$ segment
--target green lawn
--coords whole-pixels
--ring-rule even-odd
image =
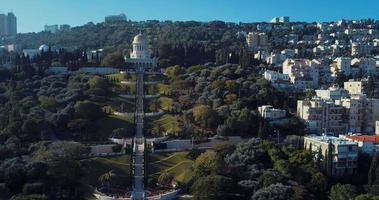
[[[114,97],[109,97],[107,101],[104,105],[111,106],[113,110],[120,110],[121,103],[122,104],[124,104],[124,111],[129,112],[133,112],[135,109],[135,101],[132,99],[126,99],[119,96],[112,96]]]
[[[192,179],[193,173],[191,168],[193,163],[194,162],[186,157],[189,152],[179,152],[177,153],[164,153],[148,154],[148,174],[151,176],[158,176],[164,171],[166,171],[172,175],[176,181],[185,184],[189,182]]]
[[[101,119],[96,122],[97,126],[97,135],[102,136],[102,138],[107,138],[111,135],[113,130],[119,128],[125,128],[128,130],[134,130],[133,119],[131,118],[125,118],[117,116],[109,115]],[[128,135],[132,136],[133,134],[131,131],[129,135],[129,132]]]
[[[116,175],[114,180],[114,184],[124,186],[130,186],[130,155],[121,156],[110,158],[95,158],[87,159],[80,161],[84,169],[85,175],[82,180],[84,184],[95,186],[99,183],[98,178],[103,174],[112,170],[113,170]]]

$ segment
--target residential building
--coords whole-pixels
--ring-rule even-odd
[[[290,81],[294,84],[296,89],[305,90],[303,89],[312,88],[317,88],[319,83],[319,70],[318,63],[311,61],[307,59],[286,59],[283,64],[283,74],[285,74],[289,75],[290,79]]]
[[[4,14],[0,14],[0,36],[4,36],[7,35],[7,16]]]
[[[372,134],[375,133],[376,121],[379,120],[379,99],[366,98],[366,95],[353,95],[349,98],[346,98],[334,101],[336,104],[346,108],[346,114],[348,125],[348,132],[355,133],[363,133],[363,132]]]
[[[355,142],[347,140],[342,138],[327,136],[305,136],[304,139],[304,147],[306,150],[310,150],[315,153],[315,159],[319,159],[323,162],[332,162],[332,165],[327,164],[321,165],[331,176],[340,177],[346,175],[351,175],[355,173],[357,167],[358,153],[358,144]],[[330,165],[330,169],[326,168]]]
[[[338,100],[343,98],[347,98],[348,96],[348,94],[346,90],[338,87],[339,86],[334,85],[326,89],[321,89],[315,90],[316,94],[316,96],[322,99],[329,100]]]
[[[357,134],[359,135],[353,135],[341,136],[339,137],[344,138],[347,140],[355,142],[358,144],[358,147],[361,152],[366,153],[372,156],[379,150],[378,146],[379,142],[379,135],[361,135]]]
[[[264,48],[266,48],[268,45],[268,37],[266,33],[253,32],[249,32],[246,39],[247,41],[248,47],[253,50],[258,50]]]
[[[350,80],[346,82],[344,82],[344,88],[347,92],[348,90],[349,95],[356,95],[367,94],[367,81],[365,80]]]
[[[332,76],[336,77],[339,74],[337,73],[342,73],[348,76],[352,74],[351,69],[351,60],[353,60],[349,57],[338,57],[340,58],[336,58],[332,64],[331,63],[330,69],[332,73]]]
[[[105,19],[105,23],[113,23],[122,22],[126,22],[127,20],[127,18],[125,14],[120,14],[118,15],[114,15],[106,16]]]
[[[267,70],[266,70],[263,75],[266,80],[270,82],[272,86],[278,89],[288,89],[290,86],[290,80],[288,75],[287,74],[283,74],[275,71]]]
[[[347,130],[347,124],[344,120],[345,116],[345,112],[344,107],[337,105],[331,100],[327,100],[319,98],[312,98],[314,99],[301,100],[297,101],[297,114],[306,124],[309,130],[309,131],[317,133],[323,132],[324,133],[341,134],[345,134]]]
[[[376,64],[376,60],[373,58],[355,58],[351,60],[352,75],[355,75],[359,73],[360,73],[368,75],[374,75],[377,73]]]
[[[355,57],[358,56],[366,56],[370,55],[373,49],[374,49],[373,45],[367,44],[363,44],[354,42],[351,46],[351,56]]]
[[[262,117],[267,120],[272,121],[279,120],[285,118],[286,118],[286,110],[279,109],[275,109],[273,106],[269,105],[264,105],[260,107],[258,107],[258,110],[261,116]]]
[[[17,33],[17,17],[11,12],[6,15],[7,14],[0,14],[0,36],[7,36],[16,35]]]
[[[59,31],[59,27],[56,23],[55,25],[45,25],[44,27],[44,31],[49,32],[54,34],[58,32]]]
[[[39,49],[23,49],[22,51],[25,57],[34,58],[40,54],[40,53]]]
[[[8,12],[7,21],[7,33],[5,34],[10,35],[16,35],[17,33],[17,18],[11,11],[9,14]]]

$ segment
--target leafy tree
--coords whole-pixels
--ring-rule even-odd
[[[81,118],[93,120],[98,119],[104,115],[104,114],[100,106],[94,103],[87,101],[80,101],[76,103],[74,107],[76,116],[79,118]]]
[[[202,177],[200,178],[195,181],[191,188],[191,190],[193,194],[193,199],[196,200],[204,200],[202,199],[212,200],[227,199],[227,196],[224,194],[229,191],[232,183],[232,179],[223,176],[217,175],[210,175],[212,176],[208,176]]]
[[[368,185],[370,188],[370,193],[374,194],[375,195],[379,195],[379,154],[375,154],[372,160],[370,168],[368,174]]]
[[[48,109],[55,108],[57,105],[58,104],[55,98],[53,97],[42,96],[38,97],[38,100],[43,108]]]
[[[194,166],[193,164],[194,172],[196,177],[200,177],[213,174],[218,174],[216,173],[220,172],[222,166],[217,156],[215,151],[214,151],[209,150],[204,153],[201,154],[195,161]]]
[[[339,184],[332,186],[330,193],[329,199],[330,198],[332,200],[341,200],[354,199],[354,198],[356,195],[356,189],[354,186],[347,184],[345,185]]]
[[[101,63],[102,66],[111,67],[123,67],[125,65],[125,61],[124,58],[121,53],[113,53],[105,56]]]
[[[291,199],[293,192],[292,188],[290,186],[286,186],[279,183],[280,184],[269,185],[271,186],[265,187],[263,188],[254,193],[254,195],[250,198],[253,200],[286,200]]]
[[[106,185],[107,185],[107,188],[110,188],[111,186],[112,180],[116,175],[113,170],[110,171],[105,173],[101,175],[98,179],[99,183],[100,181],[103,186]]]
[[[200,124],[203,128],[211,128],[215,126],[217,122],[217,114],[211,107],[204,105],[200,105],[193,108],[193,116],[196,122]]]
[[[81,158],[82,154],[87,153],[87,148],[83,145],[79,143],[75,142],[65,141],[61,141],[63,142],[56,142],[52,143],[47,146],[41,146],[34,152],[33,153],[33,159],[35,160],[49,162],[65,161],[74,160],[80,158]]]
[[[98,76],[93,76],[88,82],[89,86],[93,89],[101,89],[106,91],[108,89],[109,85],[108,80],[102,77]]]
[[[364,194],[356,196],[354,200],[379,200],[379,196],[374,196],[370,194]]]

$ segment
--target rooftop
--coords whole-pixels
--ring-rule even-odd
[[[305,136],[305,138],[309,138],[320,142],[327,143],[331,143],[337,145],[357,145],[357,143],[355,142],[349,141],[345,139],[337,137],[331,136],[321,136],[311,135],[309,136]]]
[[[379,143],[379,135],[351,135],[353,136],[349,136],[345,137],[355,141],[370,142],[372,142]]]

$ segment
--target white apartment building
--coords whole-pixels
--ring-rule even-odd
[[[275,109],[273,106],[269,105],[264,105],[260,107],[258,107],[258,110],[261,116],[262,117],[267,120],[272,121],[282,119],[286,117],[286,110],[279,109]]]
[[[332,64],[331,63],[330,69],[332,73],[332,76],[337,76],[338,72],[343,73],[348,76],[349,75],[351,75],[351,60],[353,60],[349,57],[338,57],[340,58],[336,58]]]
[[[365,95],[353,95],[349,98],[346,98],[334,101],[336,104],[346,108],[346,113],[348,125],[348,132],[355,133],[368,133],[372,134],[376,132],[375,131],[376,121],[379,120],[379,99],[366,98]]]
[[[335,104],[332,100],[326,100],[319,98],[314,98],[309,100],[301,100],[297,101],[297,115],[307,123],[308,129],[312,132],[321,133],[323,132],[335,134],[345,134],[347,130],[347,125],[344,121],[344,117],[345,111],[343,107]]]
[[[290,79],[290,80],[294,85],[296,89],[300,89],[303,90],[309,88],[317,88],[319,83],[319,67],[317,62],[311,61],[307,59],[286,59],[283,64],[283,74],[285,74],[289,75]]]
[[[264,73],[263,77],[268,81],[270,82],[272,86],[278,89],[285,89],[289,87],[290,85],[290,80],[288,75],[287,74],[283,74],[275,71],[267,70]]]
[[[361,80],[357,81],[353,80],[348,80],[350,81],[344,82],[344,88],[349,94],[350,95],[357,95],[366,94],[367,90],[367,81],[365,80]]]
[[[318,156],[318,153],[321,152],[321,161],[326,162],[331,159],[332,163],[330,171],[331,172],[330,176],[340,177],[344,175],[350,175],[355,173],[357,167],[358,153],[358,144],[355,142],[340,138],[336,137],[326,136],[305,136],[304,139],[304,147],[306,150],[310,150],[315,153],[316,156]],[[330,165],[323,165],[324,169],[328,171],[325,167]],[[330,150],[333,152],[328,152]]]
[[[321,89],[315,90],[316,94],[316,96],[322,99],[327,100],[338,100],[343,98],[347,98],[348,96],[348,94],[346,90],[338,87],[339,86],[334,85],[326,89]]]

